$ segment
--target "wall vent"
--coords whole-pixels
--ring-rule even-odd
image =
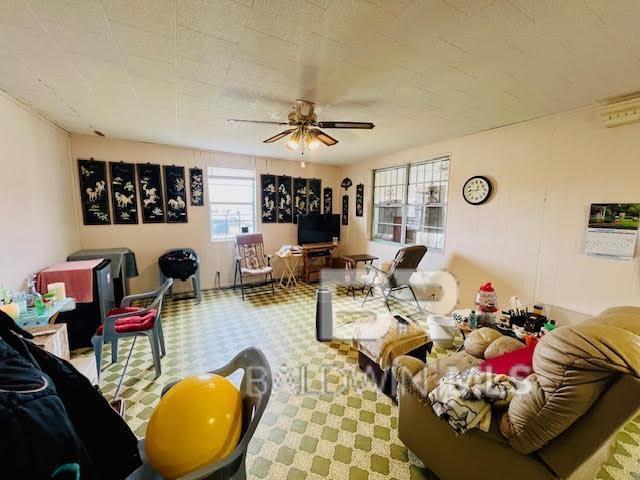
[[[640,121],[640,96],[636,95],[623,97],[612,101],[604,106],[601,111],[601,117],[603,122],[606,127],[613,127],[635,123]]]

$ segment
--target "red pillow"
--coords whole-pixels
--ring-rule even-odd
[[[522,380],[532,373],[533,355],[536,345],[536,343],[518,350],[512,351],[485,361],[480,364],[478,368],[482,371],[498,374],[505,374],[517,379]]]

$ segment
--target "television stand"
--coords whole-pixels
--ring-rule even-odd
[[[319,273],[322,268],[331,268],[332,264],[333,252],[340,246],[331,242],[322,242],[320,243],[313,243],[305,244],[301,246],[303,261],[303,271],[302,280],[306,283],[311,283],[311,276]],[[323,259],[323,264],[313,263],[311,259],[319,259],[317,258]]]

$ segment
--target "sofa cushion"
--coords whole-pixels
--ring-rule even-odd
[[[480,364],[479,369],[482,371],[498,374],[503,374],[508,375],[519,380],[523,380],[533,372],[533,356],[535,345],[522,348],[522,343],[520,348],[486,360]]]
[[[142,315],[136,315],[137,311],[142,310],[136,307],[125,307],[111,310],[108,316],[126,313],[130,313],[133,315],[118,319],[115,323],[115,331],[118,333],[123,333],[149,330],[153,327],[157,313],[157,310],[153,309]],[[100,325],[96,331],[96,335],[103,335],[103,325]]]
[[[464,350],[469,354],[477,358],[483,359],[485,351],[489,346],[489,345],[502,336],[502,334],[496,330],[488,327],[484,327],[473,331],[468,335],[464,343]]]
[[[516,350],[519,350],[525,347],[525,344],[521,342],[515,338],[505,335],[498,338],[489,345],[486,349],[484,353],[484,359],[491,359]]]

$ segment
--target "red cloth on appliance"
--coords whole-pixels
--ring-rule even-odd
[[[126,317],[116,320],[115,327],[115,331],[118,333],[141,331],[149,330],[154,326],[157,310],[152,309],[143,315],[135,315],[135,313],[143,309],[136,307],[115,308],[108,312],[107,317],[126,313],[132,313],[132,316]],[[96,335],[102,335],[103,331],[103,325],[100,325],[97,330]]]
[[[478,368],[482,371],[498,374],[505,374],[513,377],[521,381],[533,372],[533,355],[536,344],[513,351],[509,352],[485,361],[480,364]]]
[[[52,283],[61,282],[65,284],[66,296],[75,299],[76,303],[91,303],[93,300],[93,269],[101,263],[104,259],[93,259],[91,260],[75,261],[63,262],[49,267],[41,271],[37,277],[37,290],[42,293],[46,293],[47,285]]]

